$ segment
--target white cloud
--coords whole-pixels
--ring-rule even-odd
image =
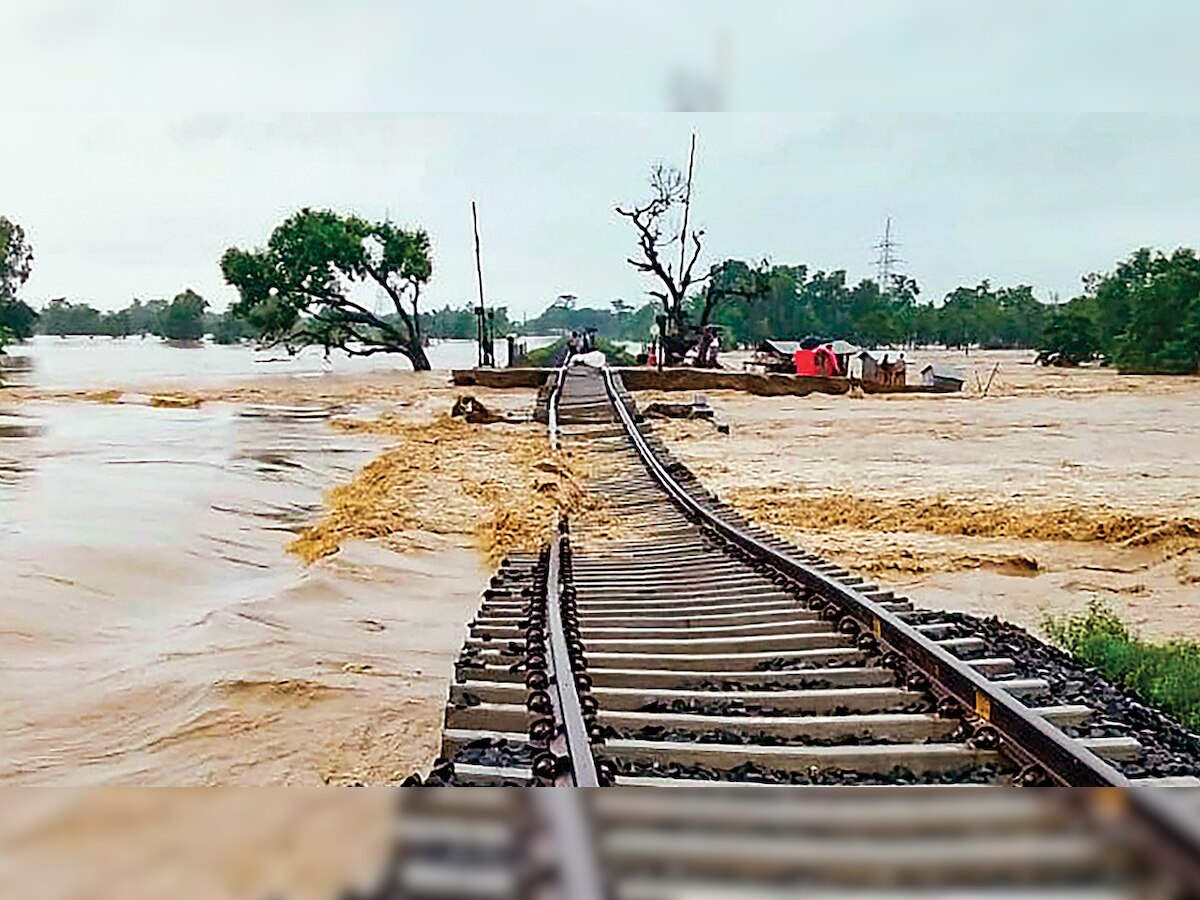
[[[467,303],[475,294],[469,204],[479,200],[489,296],[520,311],[534,312],[560,292],[571,291],[591,302],[641,298],[645,286],[624,262],[633,242],[612,206],[641,196],[649,162],[663,158],[682,163],[691,127],[700,132],[695,220],[707,228],[710,258],[763,257],[870,275],[874,244],[886,215],[894,215],[909,268],[933,296],[978,279],[1030,282],[1042,293],[1072,294],[1082,273],[1105,267],[1140,244],[1172,246],[1192,240],[1200,192],[1200,116],[1120,115],[709,115],[550,115],[426,116],[370,114],[0,115],[0,191],[5,213],[24,224],[38,253],[28,293],[37,301],[64,294],[115,308],[134,296],[163,296],[190,285],[221,305],[231,297],[216,265],[225,246],[262,244],[273,225],[299,206],[326,206],[423,225],[433,237],[437,265],[430,303]]]
[[[1104,267],[1136,245],[1188,242],[1200,193],[1200,121],[1189,93],[1200,77],[1200,56],[1191,52],[1200,6],[1189,0],[1014,0],[998,6],[935,0],[771,0],[660,0],[504,0],[207,0],[202,4],[145,0],[37,0],[0,9],[6,106],[39,114],[0,113],[0,211],[24,223],[38,251],[30,295],[86,297],[108,307],[193,286],[221,304],[229,298],[215,264],[226,245],[261,243],[281,217],[303,205],[329,206],[420,223],[431,230],[438,259],[431,302],[466,302],[474,293],[468,204],[480,200],[489,294],[529,312],[567,289],[591,300],[640,299],[643,286],[622,262],[631,242],[611,206],[639,195],[651,159],[682,160],[693,123],[702,133],[696,209],[714,256],[769,257],[870,274],[871,248],[887,214],[895,216],[910,268],[933,295],[978,278],[1031,281],[1038,289],[1070,294],[1084,271]],[[694,117],[664,115],[680,72],[692,83],[720,78],[732,108],[793,111]]]

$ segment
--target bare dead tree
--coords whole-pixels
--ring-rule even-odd
[[[637,235],[640,258],[631,257],[627,260],[637,271],[654,276],[662,287],[647,292],[662,304],[670,332],[678,336],[684,328],[684,304],[689,290],[707,280],[710,274],[696,275],[695,268],[702,251],[703,230],[686,231],[686,218],[684,228],[676,232],[672,226],[676,212],[686,212],[690,199],[691,179],[673,167],[658,164],[653,167],[650,177],[651,198],[643,204],[627,208],[617,207],[616,212],[631,222]],[[678,245],[680,249],[678,266],[668,259],[671,249]]]

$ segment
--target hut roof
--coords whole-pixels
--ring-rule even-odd
[[[944,379],[953,380],[965,383],[965,375],[958,369],[937,366],[930,364],[924,367],[921,371],[922,375],[930,374],[934,377]]]
[[[763,340],[759,344],[757,349],[762,352],[773,352],[790,358],[801,346],[800,342],[793,341]]]
[[[845,340],[821,341],[809,338],[802,341],[787,341],[770,339],[762,340],[759,344],[757,349],[761,352],[773,352],[790,358],[798,349],[814,349],[819,346],[828,346],[835,355],[849,355],[857,352],[861,349]]]
[[[834,354],[839,356],[852,354],[858,352],[861,348],[845,340],[839,339],[828,343]]]

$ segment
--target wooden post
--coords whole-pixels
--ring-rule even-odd
[[[481,262],[481,250],[476,203],[473,199],[471,206],[472,213],[479,301],[477,339],[479,343],[479,352],[478,363],[480,367],[487,365],[494,365],[493,349],[490,343],[490,331],[488,327]]]
[[[684,208],[680,238],[680,260],[678,272],[678,277],[682,280],[686,258],[686,243],[689,218],[696,144],[696,135],[694,131],[691,136],[691,143],[684,203]]]

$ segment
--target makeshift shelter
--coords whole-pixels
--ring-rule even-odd
[[[822,345],[814,349],[799,348],[794,352],[793,359],[796,374],[806,376],[837,376],[845,374],[845,370],[839,363],[838,358],[832,351],[828,345]]]
[[[851,367],[847,371],[864,382],[880,383],[881,377],[878,360],[868,351],[863,350],[852,358]]]

